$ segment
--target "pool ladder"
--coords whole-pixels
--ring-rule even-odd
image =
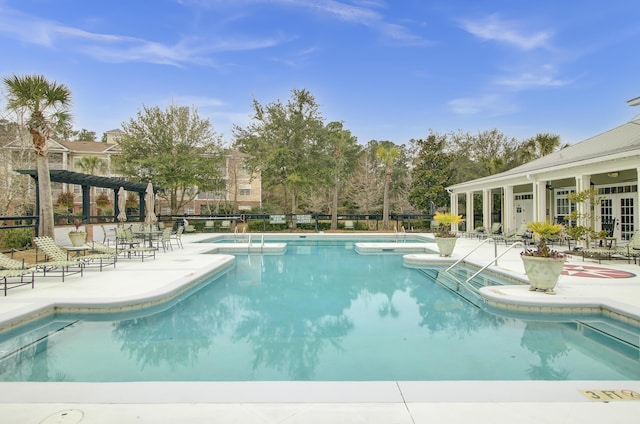
[[[406,231],[404,226],[401,227],[401,231],[399,233],[396,227],[394,225],[394,228],[395,242],[398,243],[400,238],[401,238],[403,243],[407,242],[406,241]]]
[[[252,236],[250,233],[248,236],[248,243],[247,252],[249,253],[251,252],[252,240]],[[261,235],[260,248],[260,253],[263,253],[265,241],[264,240],[264,234]]]

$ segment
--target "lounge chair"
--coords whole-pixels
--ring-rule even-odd
[[[485,237],[486,237],[486,232],[484,227],[480,226],[473,229],[473,230],[466,233],[468,237],[481,239]]]
[[[354,230],[354,222],[351,220],[346,220],[344,224],[344,229],[347,230]]]
[[[187,233],[195,233],[196,231],[195,225],[189,224],[184,227],[184,232]]]
[[[516,230],[511,230],[505,233],[503,237],[506,245],[511,244],[516,242],[520,242],[527,243],[531,240],[531,236],[528,229],[528,225],[526,223],[522,223]]]
[[[214,232],[215,230],[215,224],[213,220],[207,220],[205,223],[203,230],[203,231],[208,232]]]
[[[493,223],[491,228],[490,233],[492,236],[497,235],[502,233],[502,227],[501,223]]]
[[[223,220],[221,223],[220,228],[222,232],[222,230],[229,231],[231,227],[231,221],[229,220]]]
[[[616,254],[626,257],[629,264],[632,257],[635,263],[637,262],[637,258],[640,257],[640,230],[636,230],[631,237],[627,243],[622,244],[618,244],[614,249]]]
[[[121,247],[124,245],[116,245],[116,247],[112,247],[96,241],[92,242],[92,250],[97,252],[114,255],[117,257],[121,255],[127,259],[140,258],[143,262],[145,257],[152,256],[155,260],[155,254],[157,250],[155,247],[138,246],[130,247]]]
[[[46,237],[38,237],[34,238],[37,247],[45,253],[46,257],[52,260],[60,262],[73,260],[83,262],[84,266],[90,263],[96,263],[99,265],[99,269],[101,272],[104,265],[113,265],[115,268],[116,260],[116,255],[104,253],[91,253],[80,256],[72,257],[69,256],[69,252],[58,246],[52,238],[44,236]]]
[[[61,260],[57,260],[47,257],[46,261],[38,262],[31,264],[25,264],[26,267],[34,267],[38,271],[42,271],[42,276],[45,277],[54,270],[59,270],[63,283],[64,282],[65,276],[80,273],[81,277],[83,275],[84,263],[76,258]],[[33,239],[36,243],[36,247],[39,238],[37,237]]]
[[[34,275],[36,268],[31,266],[27,267],[24,261],[19,261],[11,258],[1,253],[0,254],[0,277],[4,283],[4,295],[7,296],[7,290],[13,288],[29,284],[34,288],[34,282],[35,280]],[[25,281],[24,277],[31,273],[31,277],[30,281]],[[19,281],[9,281],[8,278],[16,278],[20,277]]]

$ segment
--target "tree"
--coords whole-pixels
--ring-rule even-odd
[[[47,81],[43,75],[34,75],[18,76],[15,75],[2,79],[7,90],[7,109],[22,114],[26,119],[25,124],[32,138],[38,178],[39,198],[39,222],[38,235],[54,237],[54,224],[53,203],[48,158],[50,136],[55,129],[68,126],[71,119],[69,108],[71,100],[71,92],[65,85]]]
[[[76,134],[76,140],[79,141],[92,142],[96,142],[97,139],[96,134],[94,131],[89,131],[83,128]]]
[[[356,168],[353,174],[348,187],[348,197],[355,205],[356,210],[361,213],[368,215],[380,209],[382,205],[383,180],[379,178],[379,174],[375,157],[375,152],[370,155],[370,148],[366,148],[361,154]]]
[[[119,173],[139,182],[152,182],[165,190],[159,193],[160,197],[168,200],[172,215],[195,198],[200,191],[214,191],[225,185],[220,172],[224,159],[219,138],[213,131],[209,120],[200,118],[196,109],[171,105],[164,111],[157,107],[145,107],[137,112],[137,117],[123,123],[123,133],[119,139],[120,155],[114,158],[115,166]]]
[[[518,157],[522,164],[550,154],[557,150],[566,147],[566,145],[561,145],[560,136],[555,134],[545,133],[540,133],[532,137],[523,141],[518,151]]]
[[[107,160],[104,159],[97,156],[83,156],[73,164],[83,172],[88,174],[95,175],[98,173],[102,174],[108,172],[108,168],[109,168]],[[92,186],[90,195],[93,199],[95,196],[95,187]]]
[[[383,203],[383,223],[382,225],[383,229],[389,229],[389,192],[393,167],[396,160],[400,157],[400,153],[397,147],[391,143],[391,144],[379,146],[376,152],[376,158],[383,164],[385,176],[384,182]]]
[[[19,175],[14,172],[15,169],[28,169],[34,167],[33,146],[30,135],[22,125],[5,119],[0,119],[0,213],[7,215],[33,215],[35,202],[32,178],[23,175]],[[1,148],[9,144],[13,145],[11,149]]]
[[[332,189],[331,228],[333,230],[337,229],[337,221],[339,197],[340,190],[344,185],[357,164],[357,158],[361,149],[357,143],[357,138],[351,135],[350,131],[344,129],[342,122],[331,122],[326,126],[327,136],[325,147],[329,161],[328,167],[329,173],[329,185]]]
[[[412,172],[412,186],[409,195],[409,200],[412,205],[420,210],[433,212],[432,208],[448,205],[449,199],[445,188],[453,182],[453,171],[451,167],[453,160],[453,155],[445,151],[447,137],[432,132],[423,140],[411,140],[415,158]]]
[[[318,173],[317,158],[321,156],[324,126],[318,106],[313,96],[306,90],[293,89],[291,98],[286,105],[278,101],[263,106],[254,99],[252,121],[245,129],[235,125],[233,131],[235,139],[234,146],[243,153],[247,154],[246,164],[256,172],[261,172],[265,186],[269,188],[281,187],[285,197],[284,204],[286,209],[288,196],[290,200],[290,211],[295,214],[298,209],[298,196],[306,189],[312,186],[317,179]]]
[[[508,137],[496,129],[492,129],[479,132],[474,135],[467,133],[450,133],[446,136],[450,139],[447,143],[455,147],[454,169],[456,169],[456,181],[467,181],[502,172],[517,165],[515,158],[518,144],[516,140]]]

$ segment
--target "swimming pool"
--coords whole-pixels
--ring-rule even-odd
[[[238,254],[235,268],[210,280],[172,305],[110,319],[67,315],[59,315],[4,335],[0,342],[0,381],[246,381],[295,380],[302,381],[495,380],[640,380],[638,349],[599,333],[590,322],[607,322],[602,317],[583,317],[579,320],[557,321],[558,317],[516,317],[493,314],[475,306],[426,277],[419,270],[402,267],[402,254],[357,255],[352,241],[289,241],[286,253],[280,255]]]

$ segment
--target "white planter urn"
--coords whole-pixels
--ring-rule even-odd
[[[553,258],[529,256],[523,255],[521,257],[523,261],[525,270],[531,286],[529,291],[541,291],[547,294],[556,294],[553,290],[557,283],[565,262],[567,258]]]
[[[73,231],[68,233],[69,238],[72,246],[77,247],[84,245],[86,241],[87,233],[85,232],[79,232]]]
[[[447,257],[451,256],[455,246],[458,237],[436,237],[435,240],[439,250],[439,255],[442,257]]]

